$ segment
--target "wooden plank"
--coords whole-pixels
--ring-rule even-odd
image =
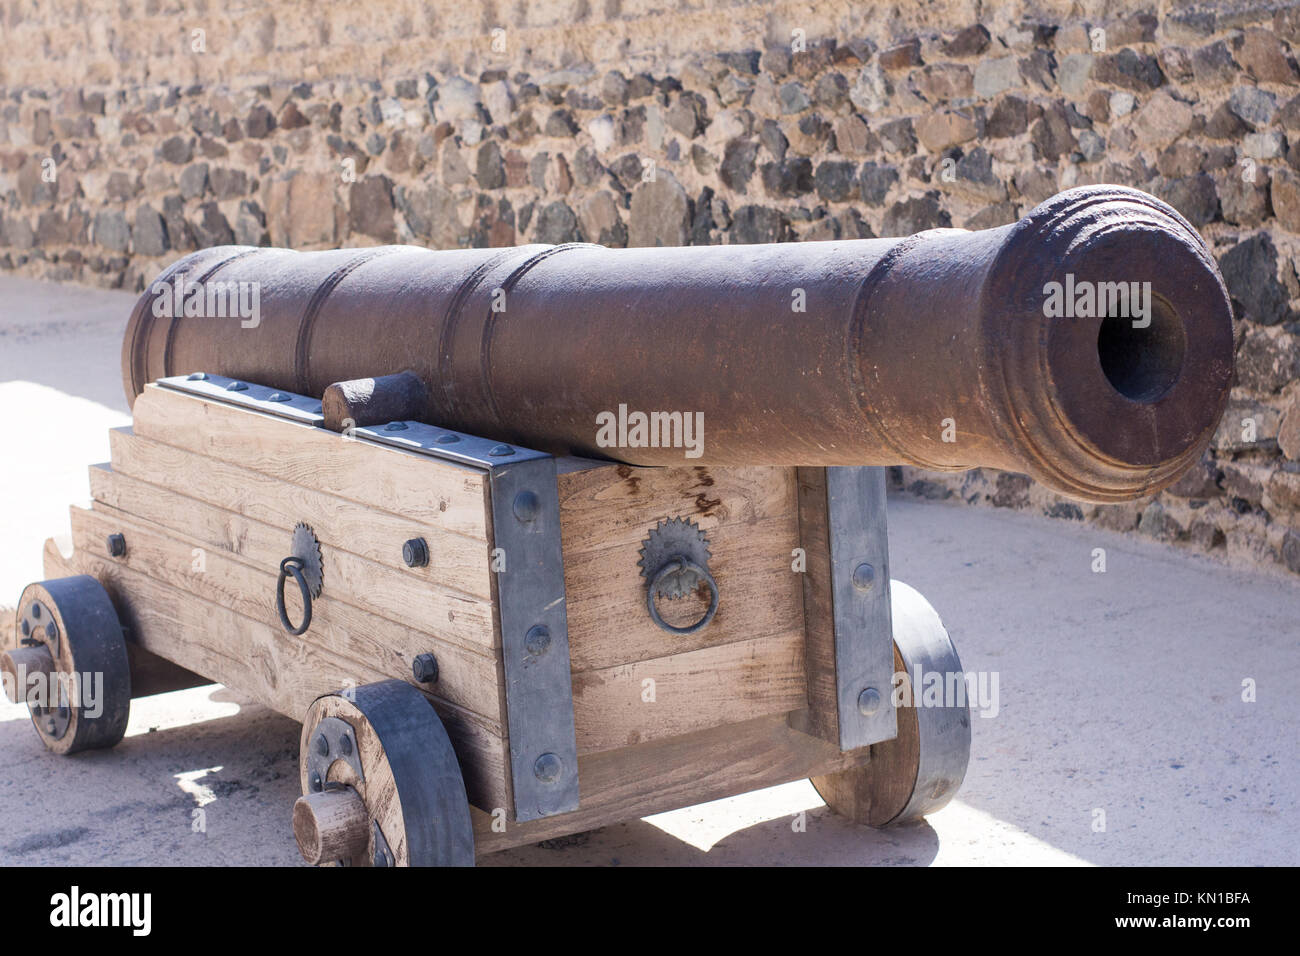
[[[628,469],[622,466],[575,472],[561,477],[561,515],[571,659],[575,671],[596,669],[760,637],[802,640],[800,576],[791,569],[792,550],[799,543],[793,469]],[[681,515],[697,521],[708,537],[712,554],[710,568],[719,587],[719,610],[710,625],[693,635],[668,635],[654,624],[645,608],[646,582],[638,565],[640,543],[662,519]],[[677,602],[660,602],[661,614],[703,612],[707,602],[689,596]]]
[[[137,398],[133,407],[134,433],[309,488],[325,489],[338,496],[480,540],[487,541],[486,473],[395,448],[347,438],[323,429],[149,385]]]
[[[792,729],[783,717],[766,717],[622,749],[579,757],[582,798],[578,811],[520,824],[500,821],[474,810],[476,852],[481,855],[683,807],[796,780],[836,772],[864,764],[870,757],[866,749],[843,754],[831,743]]]
[[[790,551],[794,543],[779,540],[793,534],[792,522],[777,524],[769,520],[758,524],[747,548],[735,533],[709,536],[714,554],[709,566],[719,589],[719,608],[711,624],[692,636],[666,633],[651,621],[646,605],[646,579],[639,574],[637,546],[622,546],[565,556],[565,575],[572,667],[576,671],[592,670],[760,637],[776,640],[802,640],[800,576],[790,570]],[[671,623],[681,626],[701,617],[707,608],[707,598],[693,593],[675,601],[659,599],[659,611]]]
[[[802,577],[807,684],[807,731],[838,745],[839,740],[838,693],[836,678],[835,638],[826,472],[823,467],[797,468],[800,546],[805,550],[806,570]]]
[[[314,527],[320,541],[326,591],[331,597],[417,631],[421,631],[480,653],[492,654],[495,642],[485,596],[481,598],[442,587],[421,569],[395,569],[334,546],[333,540]],[[168,488],[146,483],[100,466],[90,467],[91,492],[97,509],[112,508],[110,515],[139,517],[166,528],[178,529],[209,552],[218,551],[236,556],[251,566],[275,573],[281,560],[289,554],[293,524],[276,527],[204,503]],[[483,628],[468,636],[452,623],[476,615]],[[270,497],[287,487],[280,482],[280,489],[265,489]]]
[[[738,467],[713,469],[700,466],[659,468],[609,465],[561,473],[558,477],[562,522],[565,530],[565,546],[577,552],[619,544],[637,546],[659,519],[679,514],[697,522],[706,530],[728,524],[749,525],[762,518],[791,516],[797,511],[791,469],[778,467]]]
[[[198,540],[133,516],[105,510],[91,511],[71,508],[73,540],[78,550],[101,555],[106,535],[121,531],[128,541],[126,555],[115,562],[184,592],[228,608],[243,617],[261,623],[281,638],[289,638],[280,625],[275,603],[277,571],[250,566],[220,550],[207,551],[200,566],[194,552],[203,545]],[[487,726],[500,735],[500,660],[474,653],[368,613],[331,596],[328,591],[313,602],[313,623],[300,642],[324,650],[371,672],[412,682],[411,662],[418,653],[433,652],[441,664],[436,693],[442,699],[482,716]],[[216,627],[179,633],[156,632],[140,642],[146,649],[188,667],[178,657],[181,642],[202,642],[219,645],[226,639]],[[286,607],[292,621],[301,620],[302,613],[296,588],[286,587]],[[477,607],[481,625],[486,606]],[[199,669],[202,675],[218,679],[214,674]]]
[[[287,634],[278,627],[245,617],[218,603],[211,602],[189,590],[143,574],[120,561],[101,557],[79,542],[71,557],[65,558],[51,539],[45,546],[45,571],[47,578],[82,573],[95,576],[108,591],[128,631],[128,639],[188,669],[234,689],[285,715],[301,720],[315,697],[346,687],[399,676]],[[489,812],[496,807],[511,808],[505,740],[480,717],[425,692],[442,719],[460,760],[471,803]],[[74,526],[77,514],[91,513],[73,508]]]
[[[802,639],[796,635],[784,638],[758,638],[595,671],[586,671],[573,674],[575,722],[579,754],[611,750],[771,714],[783,714],[804,706],[805,686]]]
[[[130,427],[109,430],[113,471],[155,485],[180,491],[189,497],[276,527],[291,528],[300,520],[310,524],[319,536],[360,556],[484,599],[492,594],[487,540],[475,539],[318,490],[291,483],[134,434]],[[408,569],[401,559],[402,543],[413,537],[425,537],[432,559],[426,568]]]

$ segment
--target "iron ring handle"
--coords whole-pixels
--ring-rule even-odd
[[[693,562],[681,557],[676,557],[666,563],[654,576],[649,585],[647,593],[647,607],[652,620],[663,630],[676,635],[690,635],[702,629],[713,619],[719,605],[719,592],[717,584],[708,570]],[[658,611],[656,604],[656,593],[661,582],[669,574],[691,571],[706,582],[710,591],[710,603],[704,615],[695,623],[685,627],[676,627],[664,621]]]
[[[301,569],[303,565],[302,559],[292,555],[281,560],[276,592],[276,604],[282,626],[290,635],[297,636],[307,632],[312,619],[312,599],[310,590]],[[284,590],[286,579],[291,573],[300,589],[304,612],[303,621],[298,628],[293,627],[286,611]]]

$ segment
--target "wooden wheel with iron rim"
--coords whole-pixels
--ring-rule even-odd
[[[962,692],[961,700],[944,699],[941,706],[915,706],[922,700],[924,675],[939,673],[948,687],[947,675],[963,673],[958,655],[937,613],[925,598],[910,586],[894,580],[891,584],[895,671],[908,673],[912,697],[897,709],[898,737],[872,746],[868,763],[851,769],[811,779],[814,787],[833,811],[858,823],[879,827],[919,819],[944,807],[961,786],[968,765],[971,729],[964,678],[959,679]]]
[[[474,864],[473,834],[465,788],[458,762],[442,723],[423,693],[402,681],[388,680],[320,697],[310,707],[303,724],[300,752],[302,794],[293,809],[293,830],[300,850],[307,863],[365,866],[450,866]]]
[[[28,584],[20,596],[11,644],[0,656],[0,665],[5,691],[12,701],[27,702],[35,730],[46,748],[57,754],[70,754],[89,749],[113,747],[125,734],[131,699],[130,669],[121,624],[109,596],[94,576],[80,575]]]

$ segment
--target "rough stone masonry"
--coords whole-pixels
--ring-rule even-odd
[[[22,274],[140,290],[167,262],[196,247],[234,242],[316,248],[402,242],[441,248],[582,240],[611,245],[742,243],[904,235],[935,226],[981,228],[1008,223],[1051,194],[1075,184],[1110,182],[1137,186],[1165,199],[1201,230],[1219,261],[1236,309],[1237,381],[1223,423],[1204,462],[1162,495],[1123,506],[1083,506],[1054,496],[1021,475],[978,471],[952,477],[896,468],[895,481],[916,493],[1085,521],[1300,573],[1300,68],[1300,4],[1268,2],[935,2],[922,5],[764,0],[542,0],[535,2],[280,0],[215,4],[203,0],[0,0],[0,267]]]

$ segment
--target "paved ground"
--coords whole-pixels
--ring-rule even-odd
[[[883,833],[852,826],[830,814],[807,783],[801,782],[612,827],[549,848],[528,847],[487,859],[490,864],[1300,864],[1300,695],[1300,583],[1273,573],[1247,574],[1142,541],[1046,519],[897,499],[890,514],[894,572],[926,594],[946,621],[968,670],[998,674],[998,714],[974,720],[972,765],[958,800],[927,823]],[[113,751],[59,759],[43,751],[20,708],[0,704],[0,864],[296,864],[287,813],[296,795],[297,724],[215,686],[137,701],[127,739]],[[108,459],[105,429],[128,421],[119,381],[120,336],[133,296],[0,277],[0,433],[6,453],[0,479],[0,603],[15,601],[23,583],[39,577],[43,538],[67,532],[67,503],[88,497],[84,464]],[[1106,573],[1093,573],[1093,550],[1106,549]],[[1245,680],[1255,681],[1256,700],[1242,701]]]

